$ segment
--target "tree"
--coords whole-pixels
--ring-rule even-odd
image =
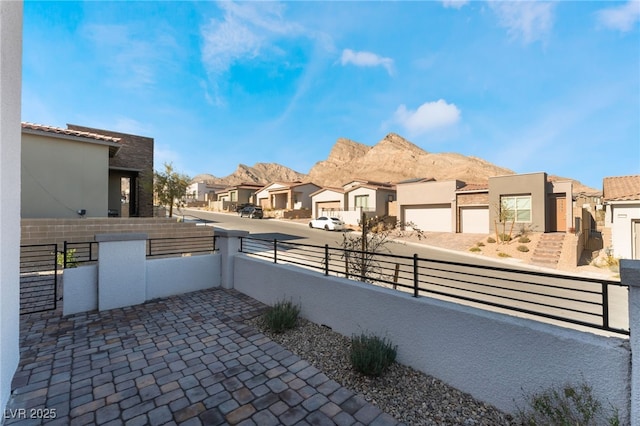
[[[356,277],[362,281],[375,280],[379,278],[385,278],[386,274],[377,260],[377,254],[390,252],[388,245],[393,242],[393,236],[400,236],[416,235],[418,239],[422,239],[425,235],[414,223],[410,222],[403,223],[388,217],[379,217],[367,218],[364,212],[359,223],[362,230],[360,234],[351,234],[343,233],[341,245],[344,251],[342,256],[345,262],[346,275]]]
[[[153,187],[154,195],[160,205],[169,206],[169,217],[172,217],[173,210],[173,206],[181,201],[185,197],[187,189],[191,180],[189,176],[174,171],[172,163],[164,163],[165,170],[161,172],[154,171],[154,178]]]

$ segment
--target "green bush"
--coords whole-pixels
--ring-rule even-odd
[[[531,240],[526,236],[521,236],[520,238],[519,236],[518,242],[521,243],[529,243]]]
[[[281,333],[296,326],[298,322],[298,317],[300,312],[300,308],[298,305],[294,305],[291,301],[279,301],[265,313],[263,318],[265,326],[274,333]]]
[[[554,387],[526,397],[527,408],[519,409],[517,416],[522,425],[556,425],[569,426],[576,425],[585,426],[605,424],[602,403],[595,398],[589,385],[583,383],[578,386],[567,385],[560,387]],[[610,425],[619,425],[618,411],[614,409],[613,414],[605,421]]]
[[[393,346],[386,338],[382,338],[372,335],[362,334],[358,336],[352,336],[351,341],[351,347],[350,360],[352,365],[355,370],[365,375],[375,377],[379,376],[395,361],[397,350],[397,346]]]
[[[479,252],[481,251],[480,247],[474,246],[469,249],[469,251],[474,252]]]
[[[529,252],[529,248],[527,246],[521,245],[517,247],[517,250],[521,252]]]
[[[488,237],[487,239],[487,243],[494,243],[497,241],[492,237]]]
[[[478,247],[483,247],[486,245],[481,241],[476,244]]]
[[[502,233],[498,234],[498,239],[503,242],[507,242],[512,240],[510,239],[512,239],[510,235],[505,233]]]
[[[66,253],[66,268],[74,268],[78,266],[78,262],[76,256],[76,249],[69,249]],[[58,266],[63,267],[65,266],[65,252],[58,252],[56,255],[56,261]]]
[[[508,254],[503,252],[499,252],[498,255],[500,257],[506,258],[508,257],[512,257]]]

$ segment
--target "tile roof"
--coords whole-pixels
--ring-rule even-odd
[[[96,140],[101,141],[118,143],[122,139],[119,138],[93,133],[62,128],[26,122],[21,122],[22,129],[33,130],[50,133],[61,134],[71,136],[87,138]]]
[[[633,175],[629,176],[605,177],[603,180],[603,197],[605,201],[629,201],[640,200],[640,175]]]

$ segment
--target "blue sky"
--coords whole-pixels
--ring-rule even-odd
[[[176,169],[192,176],[205,172],[221,177],[232,173],[239,163],[276,162],[304,173],[327,156],[337,139],[342,136],[371,146],[393,131],[430,152],[453,152],[476,156],[520,173],[541,171],[573,178],[600,190],[603,177],[640,173],[640,1],[513,2],[447,1],[412,2],[46,2],[24,1],[22,120],[63,127],[70,123],[154,137],[156,170],[171,161]]]

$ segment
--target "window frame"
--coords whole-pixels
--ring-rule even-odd
[[[505,222],[511,222],[515,217],[515,223],[532,223],[533,209],[532,198],[531,194],[522,194],[518,195],[500,195],[500,207],[501,217],[504,208],[508,212],[513,211],[513,214],[505,214],[504,217]],[[520,201],[526,201],[528,205],[528,208],[518,207]],[[528,212],[528,219],[524,220],[520,220],[520,218],[524,212]],[[513,208],[507,208],[512,204]]]

